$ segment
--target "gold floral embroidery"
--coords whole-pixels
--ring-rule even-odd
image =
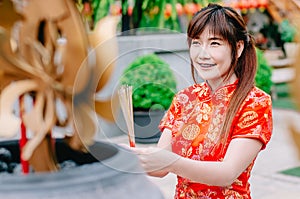
[[[189,157],[192,153],[193,151],[191,147],[187,150],[187,152],[186,156]]]
[[[216,92],[216,97],[215,95],[216,99],[217,100],[228,100],[228,89],[227,88],[225,89],[226,88],[218,90],[218,92]]]
[[[202,123],[201,122],[203,118],[203,115],[202,114],[198,114],[200,115],[197,115],[196,120],[198,123]]]
[[[209,132],[207,136],[209,140],[213,143],[214,143],[218,140],[220,133],[221,126],[223,121],[222,119],[224,116],[224,115],[220,113],[216,113],[216,114],[212,120],[211,122],[208,130]]]
[[[179,103],[183,104],[187,104],[185,103],[189,102],[189,99],[187,95],[185,94],[180,94],[182,95],[178,95],[177,99]]]
[[[198,148],[198,154],[201,154],[203,150],[203,144],[200,144]]]
[[[241,186],[243,185],[243,182],[241,180],[237,179],[236,179],[233,184]]]
[[[203,103],[202,110],[203,113],[206,114],[210,114],[211,110],[211,106],[209,104],[205,103]]]
[[[221,131],[230,98],[234,92],[235,85],[222,88],[213,94],[210,92],[210,88],[205,84],[200,85],[188,88],[180,93],[187,95],[189,99],[186,103],[185,96],[180,100],[186,104],[174,103],[180,107],[171,108],[171,112],[174,113],[174,117],[167,119],[174,121],[173,128],[177,126],[173,134],[172,150],[180,155],[194,160],[207,161],[223,161],[224,153],[220,155],[220,151],[223,145],[219,144]],[[233,129],[232,136],[248,136],[251,134],[258,136],[266,143],[269,141],[272,129],[271,99],[258,89],[253,89],[239,109],[237,114],[233,121],[233,126],[239,127]],[[248,181],[253,163],[251,164],[232,185],[221,188],[194,182],[188,179],[179,177],[175,195],[176,199],[183,198],[196,199],[204,198],[209,199],[243,199],[250,198]],[[202,135],[205,139],[200,142],[196,142]],[[229,138],[225,143],[228,147],[228,143],[233,139]],[[180,111],[175,113],[176,109]],[[247,127],[243,129],[240,128]]]
[[[224,192],[224,197],[225,195],[224,199],[245,199],[246,197],[248,198],[247,196],[243,197],[243,195],[242,195],[236,191],[229,189],[225,189]]]
[[[182,156],[186,156],[186,149],[184,148],[181,149],[181,154]]]
[[[244,113],[243,114],[241,117],[241,122],[237,125],[241,128],[246,128],[252,125],[253,124],[258,122],[258,114],[254,111],[248,111]]]
[[[194,124],[189,124],[191,125],[186,126],[183,131],[182,134],[183,138],[185,138],[187,140],[191,140],[195,139],[197,135],[198,135],[200,131],[200,127]]]

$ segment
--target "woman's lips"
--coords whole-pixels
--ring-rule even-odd
[[[199,66],[202,68],[210,68],[216,66],[216,64],[209,64],[203,63],[199,63]]]

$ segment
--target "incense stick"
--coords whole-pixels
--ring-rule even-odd
[[[129,143],[130,147],[135,147],[135,143],[134,126],[133,115],[132,96],[132,86],[126,85],[122,85],[119,90],[118,92],[119,96],[119,99],[121,107],[126,124],[127,128],[128,134]]]

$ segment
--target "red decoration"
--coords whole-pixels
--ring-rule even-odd
[[[179,17],[180,16],[183,14],[183,8],[182,4],[178,3],[176,3],[176,11]]]
[[[243,0],[241,1],[242,3],[242,9],[249,9],[250,8],[250,4],[249,0]]]
[[[21,136],[19,143],[20,152],[21,154],[23,148],[24,147],[28,140],[27,139],[26,132],[26,128],[22,120],[22,116],[24,111],[24,96],[21,96],[19,99],[19,113],[21,120],[22,121],[20,126]],[[29,162],[22,159],[22,157],[20,153],[20,156],[20,160],[23,174],[28,174],[29,172]]]
[[[195,4],[196,10],[196,12],[202,9],[202,8],[201,4]]]
[[[260,9],[265,9],[268,5],[268,0],[232,0],[232,2],[230,4],[231,7],[241,10],[244,12],[245,12],[250,9],[251,10],[259,8]]]
[[[186,3],[184,6],[184,12],[188,15],[194,15],[197,11],[196,4],[192,3]]]
[[[250,8],[258,8],[258,4],[257,0],[248,0],[250,1],[249,5],[250,3]]]
[[[132,16],[133,11],[133,7],[132,6],[128,6],[127,14],[130,16]]]
[[[230,6],[236,9],[239,9],[239,2],[237,1],[232,1],[230,4]]]
[[[172,10],[172,6],[169,2],[168,4],[167,2],[164,14],[165,18],[169,18],[171,16]]]
[[[135,147],[136,146],[135,143],[135,141],[134,143],[131,139],[129,142],[130,147]]]
[[[268,0],[258,0],[258,4],[260,8],[261,7],[266,8],[268,4]]]
[[[116,4],[112,4],[110,7],[110,11],[111,15],[116,16],[121,15],[122,11],[122,9],[120,5]]]
[[[87,16],[91,15],[92,14],[92,10],[91,6],[89,2],[84,2],[83,7],[82,14],[86,15]]]

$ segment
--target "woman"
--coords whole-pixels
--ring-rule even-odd
[[[197,83],[177,93],[170,107],[159,126],[163,133],[156,148],[137,148],[133,149],[138,155],[142,165],[149,175],[162,177],[170,172],[176,174],[178,179],[175,194],[175,199],[184,198],[251,198],[249,182],[250,173],[258,153],[265,148],[271,137],[272,129],[272,108],[270,96],[254,86],[254,80],[257,68],[254,40],[248,33],[242,17],[233,9],[214,4],[210,4],[198,12],[190,22],[187,31],[193,77],[196,83],[196,74],[206,81]]]

